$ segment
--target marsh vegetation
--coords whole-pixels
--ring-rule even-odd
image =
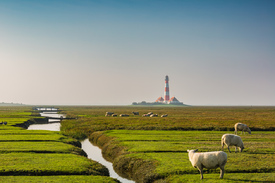
[[[0,180],[2,182],[75,182],[75,180],[86,182],[84,181],[108,182],[117,182],[117,181],[109,177],[108,169],[96,162],[89,160],[79,146],[80,142],[72,138],[64,136],[60,132],[42,131],[31,131],[17,126],[28,121],[34,123],[35,123],[35,119],[31,119],[31,112],[30,107],[0,107],[0,120],[7,122],[7,125],[0,125],[0,132]]]
[[[121,175],[127,178],[133,179],[137,182],[197,182],[200,178],[198,170],[192,167],[188,159],[187,149],[198,149],[202,152],[221,150],[221,136],[225,133],[234,133],[234,123],[241,122],[247,124],[251,130],[252,134],[239,134],[243,140],[245,148],[242,153],[230,153],[225,149],[228,156],[228,161],[225,167],[224,179],[220,181],[218,170],[205,170],[203,182],[271,182],[275,180],[275,142],[275,107],[155,107],[128,106],[122,107],[62,106],[62,111],[75,120],[62,120],[61,132],[39,131],[30,131],[16,126],[27,121],[32,121],[37,118],[42,118],[33,114],[29,107],[0,107],[0,121],[7,121],[7,125],[0,125],[0,159],[2,163],[0,167],[0,181],[9,182],[25,182],[41,180],[41,182],[72,182],[76,181],[115,182],[117,180],[101,175],[107,175],[105,167],[84,157],[82,150],[76,146],[80,143],[76,140],[82,140],[88,137],[90,141],[101,148],[106,159],[112,162],[116,171]],[[119,114],[129,114],[129,117],[104,117],[107,110]],[[155,117],[142,117],[142,114],[152,112],[159,115],[168,114],[167,118]],[[131,111],[139,111],[140,116],[134,116]]]
[[[192,167],[188,159],[186,149],[197,149],[201,152],[214,151],[221,150],[221,138],[224,133],[234,133],[234,123],[241,122],[247,124],[252,131],[252,135],[244,134],[240,135],[244,142],[245,148],[243,153],[229,153],[226,149],[225,151],[228,155],[228,162],[225,167],[225,173],[223,182],[233,182],[274,181],[275,172],[275,161],[274,157],[275,147],[275,135],[274,131],[275,127],[275,107],[86,107],[80,108],[66,108],[67,113],[73,116],[77,116],[78,120],[66,121],[62,122],[62,132],[73,137],[80,139],[89,137],[91,141],[99,146],[103,149],[104,157],[114,163],[115,170],[122,175],[140,182],[197,182],[200,177],[198,170]],[[214,182],[219,182],[218,170],[205,170],[205,181]],[[150,111],[159,114],[168,114],[168,118],[159,118],[141,117],[141,115]],[[118,114],[130,114],[130,117],[104,117],[105,111],[111,111]],[[140,116],[131,115],[131,111],[140,111]]]

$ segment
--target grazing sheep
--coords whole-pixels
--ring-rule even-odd
[[[241,134],[247,132],[250,134],[251,134],[251,130],[250,129],[246,124],[241,123],[237,123],[234,125],[235,129],[235,134],[239,134],[238,133],[237,131],[239,131],[237,130],[242,131]]]
[[[117,117],[117,114],[112,114],[112,117]]]
[[[233,146],[231,145],[235,146],[235,154],[237,151],[237,147],[239,147],[239,151],[242,152],[244,148],[243,142],[240,136],[232,134],[224,134],[221,139],[222,151],[225,143],[226,144],[230,153],[231,153],[229,146]]]
[[[7,124],[6,120],[5,122],[3,122],[4,125],[8,125]]]
[[[169,115],[167,114],[163,114],[165,115],[161,115],[161,117],[167,117]]]
[[[139,115],[139,112],[133,112],[135,111],[131,112],[135,115]]]
[[[150,112],[146,114],[150,115],[149,116],[153,114],[153,112]]]
[[[227,161],[227,155],[226,153],[222,151],[218,151],[201,153],[195,153],[198,149],[194,150],[187,150],[189,158],[190,161],[193,167],[198,169],[199,170],[201,175],[201,179],[203,179],[203,168],[212,169],[220,168],[220,178],[223,178],[224,172],[224,167]]]
[[[151,114],[150,117],[157,117],[159,115],[157,114]]]
[[[106,112],[105,116],[110,116],[115,113],[111,112]]]
[[[120,114],[120,117],[129,117],[129,115],[127,114]]]
[[[145,117],[149,117],[151,115],[147,114],[144,114],[141,116]]]

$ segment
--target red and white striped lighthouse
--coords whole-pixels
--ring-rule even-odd
[[[169,81],[168,75],[166,75],[165,78],[165,86],[164,101],[166,103],[168,103],[170,99],[169,90],[169,85],[168,81]]]

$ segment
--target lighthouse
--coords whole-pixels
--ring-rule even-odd
[[[141,103],[133,102],[132,105],[186,105],[184,104],[174,97],[174,96],[170,98],[169,85],[169,79],[167,74],[165,77],[165,85],[164,98],[162,97],[160,97],[154,102],[149,103],[145,101],[139,102]]]
[[[169,79],[167,74],[165,77],[165,87],[164,98],[164,102],[167,103],[168,103],[170,99],[169,88]]]

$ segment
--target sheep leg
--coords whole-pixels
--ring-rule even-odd
[[[224,173],[224,167],[220,168],[220,177],[222,180]]]
[[[235,146],[235,153],[237,153],[237,146]]]
[[[229,146],[230,145],[227,146],[230,153],[231,153]]]
[[[203,168],[202,167],[198,167],[198,171],[199,170],[201,175],[201,179],[203,179]]]

